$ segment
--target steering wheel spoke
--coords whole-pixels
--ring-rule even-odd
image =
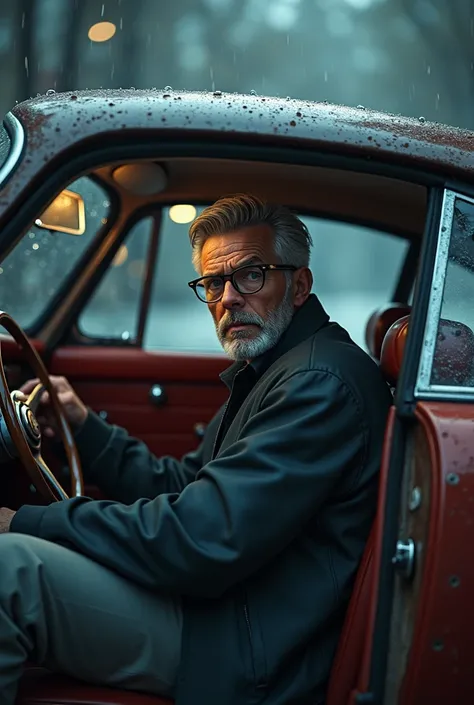
[[[40,381],[34,388],[28,397],[25,403],[31,410],[35,416],[36,416],[43,394],[46,390],[44,385]]]
[[[69,498],[67,494],[62,487],[50,469],[40,453],[34,454],[34,458],[39,471],[42,475],[46,482],[52,489],[57,496],[58,500],[64,500]]]

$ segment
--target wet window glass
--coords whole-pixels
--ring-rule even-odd
[[[451,235],[446,273],[444,283],[441,316],[438,329],[431,378],[431,384],[469,387],[474,386],[474,308],[473,304],[474,294],[474,201],[456,198],[454,205]]]
[[[0,264],[0,295],[3,309],[8,313],[24,328],[31,328],[40,317],[45,312],[97,235],[107,222],[110,206],[107,194],[99,185],[86,177],[82,177],[68,186],[67,190],[82,197],[84,210],[82,218],[77,219],[84,228],[82,234],[74,234],[32,225],[14,248]],[[68,229],[73,230],[79,223],[68,219]],[[57,227],[58,209],[56,209],[53,227]]]
[[[118,250],[110,266],[90,300],[84,309],[78,321],[80,332],[88,337],[106,339],[118,339],[131,344],[137,339],[140,305],[147,268],[148,254],[153,226],[153,219],[149,217],[141,220],[133,226]]]
[[[356,342],[365,348],[365,327],[370,314],[383,303],[390,301],[407,248],[406,240],[368,229],[352,225],[303,216],[303,220],[310,230],[314,243],[310,266],[314,277],[314,290],[332,318],[348,329]],[[159,253],[144,343],[146,349],[206,352],[222,352],[207,306],[198,300],[186,282],[197,277],[191,262],[191,253],[188,236],[189,222],[203,209],[177,205],[163,212]]]

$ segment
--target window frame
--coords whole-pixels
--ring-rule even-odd
[[[451,240],[454,217],[454,208],[456,200],[462,200],[474,205],[474,197],[466,195],[456,189],[444,188],[441,213],[437,234],[437,243],[433,274],[431,282],[430,295],[423,337],[423,343],[418,368],[414,392],[415,399],[437,400],[474,403],[474,387],[432,384],[431,377],[435,353],[439,322],[441,316]]]
[[[10,143],[8,153],[4,161],[0,165],[0,188],[2,188],[14,172],[20,162],[22,156],[24,151],[26,141],[24,128],[20,121],[10,112],[4,117],[2,126],[8,136]]]
[[[142,348],[151,297],[154,275],[156,268],[163,209],[161,204],[134,212],[133,217],[128,220],[122,232],[121,236],[116,239],[110,253],[112,259],[103,270],[94,287],[90,290],[87,300],[79,310],[75,319],[72,334],[72,343],[87,346],[120,347],[131,347]],[[113,260],[121,245],[125,243],[131,232],[136,225],[147,218],[152,218],[150,237],[145,260],[146,264],[145,274],[137,308],[137,335],[128,339],[124,339],[120,337],[100,336],[89,335],[82,330],[80,324],[80,318],[90,302],[94,294],[110,270]]]

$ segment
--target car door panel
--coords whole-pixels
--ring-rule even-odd
[[[50,373],[67,377],[85,403],[110,422],[126,427],[130,434],[144,440],[152,452],[162,455],[167,454],[178,457],[198,446],[201,429],[211,418],[227,397],[227,389],[218,376],[229,363],[223,356],[199,356],[163,353],[151,353],[135,348],[69,346],[56,349],[51,358],[49,366]],[[162,394],[157,398],[151,393],[158,385]]]

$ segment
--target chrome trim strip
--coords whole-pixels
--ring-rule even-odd
[[[460,403],[474,403],[474,387],[458,387],[446,386],[446,389],[441,385],[433,385],[433,387],[428,391],[421,392],[417,397],[417,401],[440,401]]]
[[[0,187],[1,187],[17,164],[22,154],[25,144],[25,134],[23,126],[19,120],[10,112],[5,115],[3,122],[6,130],[10,138],[11,142],[10,150],[7,158],[4,163],[0,168]]]

